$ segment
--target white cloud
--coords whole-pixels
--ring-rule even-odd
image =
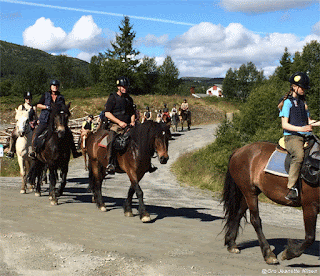
[[[255,13],[259,13],[272,12],[282,10],[289,10],[295,8],[302,8],[310,5],[314,3],[318,3],[318,0],[221,0],[220,3],[221,6],[228,11],[234,12]]]
[[[27,28],[23,33],[23,37],[24,45],[46,51],[62,51],[65,49],[61,47],[67,35],[60,27],[55,27],[51,20],[41,17],[36,21],[34,25]]]
[[[167,43],[169,39],[167,34],[161,35],[163,36],[158,37],[152,34],[149,34],[143,38],[138,38],[136,42],[136,45],[141,46],[139,45],[144,45],[147,47],[154,47],[163,46]]]
[[[225,27],[204,22],[191,28],[185,33],[169,42],[166,50],[166,54],[171,56],[179,69],[181,76],[192,76],[223,77],[226,71],[230,68],[239,68],[241,65],[251,61],[255,64],[258,69],[263,69],[268,76],[276,66],[284,51],[286,46],[292,55],[297,51],[302,51],[303,47],[307,43],[313,40],[320,40],[319,36],[315,34],[311,34],[302,40],[298,37],[292,34],[288,34],[274,33],[262,36],[247,29],[239,23],[232,23]]]
[[[39,18],[34,25],[27,28],[23,33],[23,37],[24,45],[50,52],[58,53],[67,51],[71,49],[78,49],[87,53],[91,53],[98,52],[108,47],[110,44],[109,40],[102,35],[102,29],[96,25],[91,15],[87,16],[83,16],[74,24],[72,31],[68,34],[59,27],[55,27],[52,21],[43,17]]]
[[[312,33],[316,35],[320,36],[320,21],[318,22],[314,25],[312,27]]]

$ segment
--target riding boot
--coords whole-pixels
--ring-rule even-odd
[[[109,174],[115,174],[115,151],[113,145],[114,140],[117,134],[113,131],[110,131],[110,133],[108,139],[109,140],[107,148],[108,164],[106,168]]]
[[[9,149],[6,155],[6,157],[11,158],[13,158],[14,157],[16,141],[18,137],[18,135],[16,131],[16,129],[14,129],[10,137],[9,144]]]
[[[296,184],[291,188],[290,187],[289,191],[285,197],[288,200],[293,200],[293,201],[298,199],[299,198],[298,185]]]

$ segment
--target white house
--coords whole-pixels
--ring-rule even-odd
[[[206,93],[207,95],[219,97],[223,97],[222,90],[221,88],[215,85],[211,87],[206,91]]]

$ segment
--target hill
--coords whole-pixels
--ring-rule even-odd
[[[57,64],[58,57],[47,53],[43,51],[25,46],[20,45],[7,42],[0,40],[1,66],[1,81],[10,78],[15,78],[23,74],[27,70],[35,66],[40,66],[44,68],[50,77],[53,77],[51,72],[54,72],[56,62]],[[89,70],[89,63],[79,59],[68,57],[67,59],[71,63],[73,68],[77,68],[82,74],[88,74]]]

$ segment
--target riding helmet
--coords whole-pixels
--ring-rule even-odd
[[[89,118],[93,119],[94,118],[93,115],[89,114],[91,115],[88,115],[88,119]]]
[[[57,80],[51,80],[50,85],[51,87],[51,85],[60,86],[60,82]]]
[[[127,77],[121,76],[123,77],[119,77],[116,82],[117,86],[121,86],[128,87],[130,86],[130,83]]]
[[[310,89],[309,82],[309,78],[305,73],[301,72],[297,72],[290,77],[289,82],[303,88],[304,89]]]
[[[28,91],[24,93],[24,99],[30,99],[31,100],[32,99],[32,95],[31,92]]]

